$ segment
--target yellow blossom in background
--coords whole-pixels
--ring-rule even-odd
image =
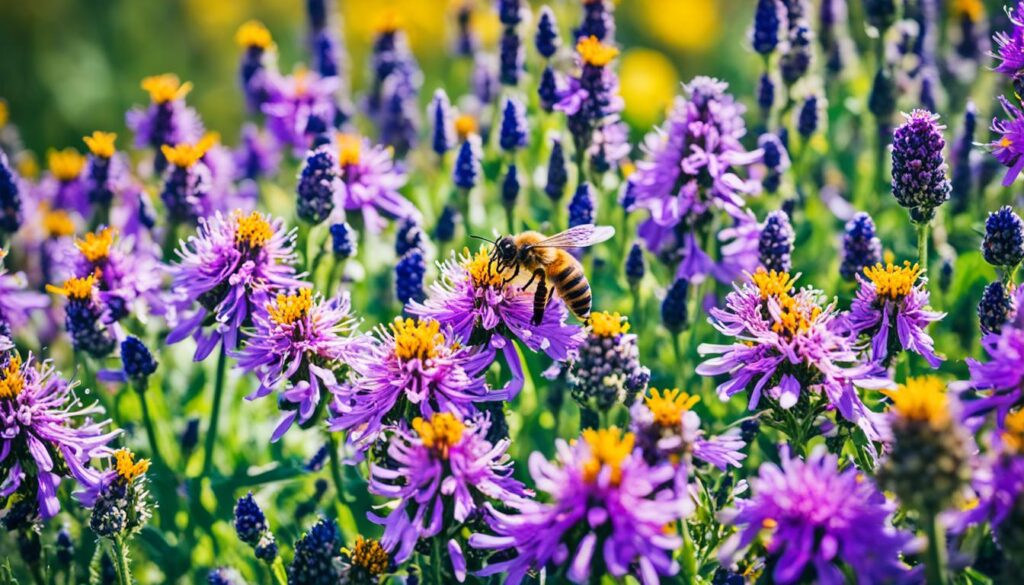
[[[662,53],[649,49],[638,48],[626,51],[621,60],[620,73],[620,83],[621,93],[625,102],[625,118],[637,127],[649,127],[661,121],[679,86],[678,73],[670,60]]]
[[[721,28],[719,14],[722,9],[720,2],[715,0],[634,0],[642,24],[657,40],[677,49],[700,51],[708,48],[717,41]]]

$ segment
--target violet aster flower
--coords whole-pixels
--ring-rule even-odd
[[[250,111],[259,112],[262,105],[267,99],[267,91],[265,86],[268,64],[273,66],[275,59],[274,43],[270,31],[260,22],[253,19],[242,24],[236,32],[235,41],[243,51],[239,73],[243,92]]]
[[[645,143],[646,158],[637,164],[637,173],[631,177],[637,208],[648,210],[651,216],[640,225],[639,234],[649,249],[656,254],[678,253],[682,256],[677,276],[691,279],[709,274],[714,266],[697,240],[696,231],[700,218],[710,211],[721,210],[738,221],[747,221],[744,198],[757,192],[761,186],[755,181],[742,179],[739,172],[760,161],[762,150],[746,151],[740,141],[746,132],[742,107],[726,92],[727,84],[708,77],[698,77],[684,87],[686,95],[677,99],[664,127],[648,136]]]
[[[735,394],[750,390],[749,409],[755,410],[764,392],[783,409],[791,409],[805,393],[824,394],[829,404],[848,420],[859,425],[871,437],[879,436],[873,420],[878,416],[869,411],[858,396],[855,386],[874,388],[886,386],[888,381],[874,377],[876,367],[870,364],[860,364],[850,339],[836,331],[837,316],[835,303],[823,306],[823,293],[810,287],[796,291],[795,278],[786,273],[768,272],[762,268],[750,276],[748,281],[738,285],[727,295],[725,308],[711,308],[712,325],[726,336],[736,338],[732,345],[701,344],[698,349],[700,355],[715,355],[697,367],[697,373],[704,376],[729,375],[729,379],[717,387],[718,396],[725,401]]]
[[[75,247],[73,276],[82,277],[97,274],[97,286],[99,297],[108,308],[112,319],[119,321],[130,314],[143,318],[151,311],[162,313],[159,297],[162,276],[156,252],[151,246],[134,237],[120,238],[114,229],[109,227],[85,234],[84,238],[74,240]]]
[[[439,412],[452,412],[464,417],[477,412],[476,402],[506,399],[507,391],[490,391],[482,373],[493,362],[494,352],[462,345],[450,328],[443,329],[438,321],[397,318],[387,329],[379,327],[372,342],[348,363],[353,372],[350,381],[331,387],[335,397],[332,405],[331,430],[349,432],[349,442],[364,450],[377,439],[384,425],[401,417],[407,405],[427,417]]]
[[[136,108],[126,114],[126,123],[135,135],[136,148],[153,148],[156,152],[154,168],[157,173],[161,173],[167,164],[161,151],[161,146],[197,142],[203,134],[203,124],[197,112],[185,104],[185,98],[192,88],[192,84],[188,82],[182,83],[175,74],[163,74],[142,79],[141,86],[150,96],[151,103],[146,109]]]
[[[19,490],[27,496],[36,498],[39,513],[44,520],[52,517],[61,509],[56,494],[64,477],[73,478],[81,487],[90,488],[99,482],[101,474],[88,466],[91,459],[109,455],[111,451],[106,444],[121,431],[106,431],[109,420],[96,420],[104,411],[95,404],[87,406],[80,401],[72,390],[72,384],[62,379],[49,362],[35,363],[32,354],[23,362],[17,353],[0,356],[0,418],[4,429],[0,436],[0,469],[3,473],[0,484],[0,498],[6,498]]]
[[[214,189],[214,177],[209,166],[202,159],[212,145],[212,141],[203,139],[194,144],[183,143],[172,146],[165,145],[160,148],[166,166],[163,185],[160,195],[167,212],[169,221],[173,224],[188,222],[193,223],[212,212],[214,208],[212,193]]]
[[[52,207],[77,213],[83,217],[88,216],[90,210],[86,181],[84,175],[87,159],[73,148],[67,148],[62,150],[51,150],[47,153],[48,175],[39,183],[37,197],[41,200],[47,201]]]
[[[513,511],[501,513],[488,504],[488,523],[493,534],[473,534],[469,545],[481,549],[500,550],[478,574],[482,577],[507,572],[507,585],[519,585],[530,570],[563,568],[566,579],[574,583],[588,583],[592,574],[606,573],[619,578],[631,574],[645,585],[658,585],[660,577],[675,576],[679,568],[671,553],[683,544],[680,537],[664,528],[681,519],[684,507],[670,486],[675,472],[671,465],[649,465],[634,447],[635,437],[614,428],[584,431],[581,439],[571,445],[559,438],[556,443],[556,459],[548,462],[539,451],[530,456],[530,470],[539,488],[548,495],[546,502],[522,499],[505,503]]]
[[[378,145],[374,146],[365,138],[353,135],[339,135],[337,139],[338,160],[340,184],[337,204],[347,212],[360,212],[367,228],[374,233],[380,232],[387,224],[386,218],[399,219],[420,217],[415,206],[398,192],[406,182],[406,177],[395,165],[390,149]]]
[[[327,301],[304,288],[293,294],[279,293],[274,301],[253,316],[254,329],[246,340],[245,347],[234,356],[238,359],[238,367],[247,372],[254,372],[260,381],[260,386],[246,398],[252,400],[266,396],[275,391],[279,392],[278,406],[285,412],[270,440],[276,441],[297,421],[304,427],[311,426],[328,387],[337,383],[334,371],[339,362],[350,362],[366,344],[361,336],[352,336],[356,323],[352,315],[347,294]]]
[[[267,118],[266,127],[275,136],[282,146],[291,146],[297,156],[309,148],[314,137],[324,134],[328,128],[333,127],[337,110],[334,95],[341,85],[338,77],[321,77],[318,73],[299,67],[289,77],[276,74],[268,75],[266,80],[267,98],[261,109]]]
[[[28,280],[24,273],[9,273],[3,265],[3,261],[5,254],[0,251],[0,336],[12,338],[13,330],[28,324],[31,313],[49,307],[49,300],[47,296],[28,289]]]
[[[227,216],[217,212],[213,217],[200,219],[197,233],[184,242],[178,252],[179,261],[171,266],[172,288],[178,320],[167,339],[169,345],[191,336],[198,342],[194,360],[202,361],[223,341],[225,350],[230,351],[238,347],[240,327],[249,323],[257,308],[266,306],[278,291],[309,286],[295,278],[293,266],[296,260],[293,250],[294,231],[286,231],[283,220],[270,218],[257,212],[245,215],[237,211]]]
[[[618,79],[610,65],[619,53],[617,48],[603,43],[595,37],[589,35],[578,42],[576,48],[580,65],[578,76],[570,76],[553,109],[566,113],[568,126],[579,152],[586,151],[593,140],[592,133],[611,118],[616,118],[624,106],[623,98],[619,95]]]
[[[839,471],[836,458],[820,448],[814,451],[806,461],[793,458],[784,450],[781,467],[769,462],[761,465],[758,477],[751,480],[752,499],[737,501],[736,508],[722,512],[723,519],[741,530],[725,543],[720,551],[723,564],[731,563],[736,552],[749,546],[764,532],[770,533],[766,546],[769,557],[777,561],[771,578],[777,583],[786,584],[809,580],[828,585],[840,585],[846,582],[842,566],[847,565],[860,580],[871,583],[912,581],[916,575],[900,559],[900,552],[915,552],[913,534],[893,528],[890,517],[895,508],[862,472],[851,466]]]
[[[886,366],[903,350],[920,354],[934,369],[943,361],[935,354],[933,341],[926,331],[928,325],[943,318],[944,313],[929,310],[930,295],[919,266],[905,262],[902,267],[878,264],[864,269],[863,274],[856,277],[860,286],[847,317],[847,323],[852,333],[858,336],[864,334],[870,337],[871,359]]]
[[[490,424],[488,419],[482,416],[463,422],[452,413],[436,413],[428,419],[418,417],[413,420],[410,429],[403,425],[395,430],[388,442],[386,464],[371,464],[369,490],[373,494],[391,499],[398,505],[383,518],[371,513],[369,518],[385,527],[381,543],[399,564],[413,555],[418,540],[436,537],[445,527],[441,520],[449,515],[459,524],[463,524],[484,512],[483,503],[489,500],[505,502],[528,496],[528,492],[520,482],[512,477],[512,463],[507,451],[512,442],[507,438],[492,444],[486,437]],[[453,539],[457,553],[451,560],[459,583],[465,580],[465,563],[457,540]]]
[[[96,290],[98,271],[85,277],[74,277],[67,279],[61,287],[47,285],[47,290],[52,293],[67,297],[65,308],[65,328],[70,336],[74,350],[83,351],[97,359],[106,357],[114,348],[115,344],[114,332],[110,326],[114,320],[109,307],[102,303]]]
[[[986,522],[990,523],[997,538],[1004,531],[1013,531],[1019,535],[1021,500],[1024,496],[1024,410],[1006,416],[1004,429],[993,431],[989,437],[989,447],[981,459],[972,479],[972,485],[979,505],[954,515],[953,529],[960,533],[970,525]]]
[[[996,32],[993,36],[996,45],[996,51],[987,54],[998,61],[994,70],[1015,80],[1024,70],[1024,2],[1018,2],[1015,7],[1006,9],[1007,17],[1012,28],[1009,32],[1003,31]]]
[[[534,351],[542,351],[556,361],[564,361],[583,340],[584,334],[579,326],[567,324],[568,311],[561,299],[553,295],[546,307],[540,324],[533,324],[534,304],[534,292],[505,282],[504,277],[496,272],[486,249],[482,249],[472,256],[467,250],[460,256],[451,258],[441,265],[441,278],[430,286],[426,300],[421,303],[411,303],[407,309],[411,314],[436,320],[444,326],[451,328],[453,334],[464,343],[486,346],[501,351],[512,372],[515,384],[509,386],[510,399],[517,394],[523,382],[523,375],[521,359],[512,341],[517,339]]]
[[[991,142],[987,146],[994,158],[1000,163],[1008,168],[1002,182],[1003,187],[1010,186],[1019,175],[1024,166],[1024,113],[1003,96],[998,97],[1006,115],[1005,119],[994,118],[990,130],[1000,138]]]
[[[966,359],[971,379],[965,386],[976,396],[962,396],[962,413],[965,419],[971,419],[995,410],[997,426],[1001,427],[1009,412],[1024,403],[1024,309],[1024,287],[1019,287],[1013,296],[1016,317],[1003,325],[998,334],[991,333],[984,336],[981,343],[989,360],[983,362],[970,357]],[[973,422],[980,424],[980,419]]]

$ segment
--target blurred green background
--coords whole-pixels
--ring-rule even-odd
[[[0,98],[8,100],[11,121],[19,127],[27,147],[42,155],[47,148],[73,146],[82,150],[81,136],[99,128],[124,133],[124,111],[146,99],[138,84],[146,75],[173,72],[196,85],[188,100],[199,109],[207,124],[233,142],[245,113],[236,75],[239,52],[233,41],[236,28],[251,17],[262,20],[271,30],[278,45],[282,70],[289,70],[298,61],[304,61],[305,0],[0,0]],[[758,70],[754,54],[743,49],[754,3],[750,0],[620,0],[617,39],[624,48],[621,70],[628,119],[636,130],[645,130],[660,119],[679,82],[698,74],[712,74],[731,82],[737,95],[748,95],[756,80],[749,72]],[[454,33],[454,9],[466,0],[335,0],[343,20],[344,33],[351,58],[352,84],[357,93],[364,84],[367,52],[376,22],[386,10],[398,12],[425,73],[424,102],[443,83],[453,94],[463,87],[465,77],[447,67],[446,50]],[[486,48],[493,49],[499,29],[491,0],[476,0],[474,24]],[[564,16],[559,23],[567,31],[579,0],[548,0]]]

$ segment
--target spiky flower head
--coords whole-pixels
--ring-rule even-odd
[[[352,546],[341,549],[343,579],[341,583],[356,585],[364,583],[376,583],[386,573],[391,570],[393,562],[391,557],[378,540],[357,536]]]
[[[337,526],[332,519],[322,518],[295,543],[293,562],[287,567],[288,583],[301,583],[311,585],[337,585],[342,579],[340,560],[341,556],[341,542]]]
[[[945,142],[942,132],[945,126],[938,124],[939,115],[920,109],[905,115],[906,121],[894,132],[892,152],[892,182],[893,194],[899,204],[910,211],[913,219],[918,222],[930,220],[936,208],[949,199],[951,188],[943,153]]]
[[[478,157],[472,139],[467,139],[462,143],[458,152],[453,170],[453,181],[456,187],[467,190],[473,189],[476,185],[480,172]]]
[[[689,323],[688,307],[689,297],[689,280],[682,278],[677,278],[669,288],[661,305],[661,313],[662,321],[666,328],[674,334],[680,333]]]
[[[970,453],[967,437],[958,422],[946,389],[946,383],[938,377],[928,376],[919,378],[911,378],[894,390],[882,391],[893,401],[889,414],[892,437],[891,449],[879,470],[879,484],[896,495],[903,504],[924,514],[934,515],[946,508],[970,477]]]
[[[769,213],[761,230],[758,243],[760,264],[767,269],[779,272],[788,272],[792,266],[791,255],[795,241],[795,233],[790,223],[788,215],[784,211],[779,210]]]
[[[541,7],[537,22],[537,26],[534,40],[536,49],[540,55],[546,59],[551,59],[558,50],[561,44],[561,40],[557,23],[553,12],[550,7],[545,5]]]
[[[862,274],[865,268],[879,264],[882,259],[882,247],[881,242],[877,236],[874,222],[869,214],[860,212],[847,222],[843,236],[842,257],[842,262],[840,266],[840,274],[846,280],[854,281],[857,276]]]
[[[772,53],[778,45],[780,28],[782,17],[781,6],[778,0],[758,0],[755,11],[753,25],[750,32],[751,45],[758,54],[767,55]]]
[[[982,245],[983,256],[988,263],[998,267],[1011,270],[1019,265],[1024,259],[1024,223],[1011,206],[1003,206],[998,210],[989,214],[985,226],[985,233]]]
[[[986,285],[977,309],[982,334],[999,334],[1003,326],[1015,317],[1017,309],[1015,305],[1012,293],[1012,287],[1008,290],[1001,280]]]
[[[340,181],[337,161],[333,152],[327,145],[323,145],[308,152],[302,169],[300,173],[297,188],[297,215],[303,220],[312,224],[319,224],[329,216],[335,207],[335,198],[340,188]]]
[[[644,391],[650,378],[650,371],[641,364],[636,334],[629,334],[630,325],[627,318],[618,313],[593,312],[585,330],[587,334],[585,341],[577,348],[578,355],[570,371],[572,397],[582,406],[603,412],[620,403],[631,404],[637,395]]]
[[[89,523],[90,527],[98,536],[112,539],[121,538],[135,534],[143,528],[151,516],[151,507],[145,483],[145,475],[151,463],[146,459],[137,459],[131,451],[123,448],[115,451],[113,464],[104,475],[95,493],[88,496],[92,511]]]
[[[18,230],[22,221],[22,200],[17,179],[13,169],[9,166],[9,162],[5,153],[0,152],[0,230],[9,234]]]

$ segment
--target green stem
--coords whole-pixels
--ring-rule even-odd
[[[918,261],[922,274],[927,277],[928,275],[928,252],[929,228],[930,226],[928,222],[923,222],[917,226],[918,240]]]
[[[273,577],[274,581],[277,585],[287,585],[287,574],[284,566],[284,562],[279,554],[274,560],[270,567],[271,573]]]
[[[224,392],[226,368],[226,350],[222,344],[218,358],[212,408],[204,444],[204,457],[201,478],[209,476],[213,466],[213,453],[217,436],[222,398]]]
[[[926,518],[925,526],[928,542],[926,562],[926,577],[929,585],[943,585],[947,583],[945,571],[946,555],[945,532],[936,513]]]
[[[336,491],[337,500],[341,501],[345,501],[345,490],[341,464],[338,454],[338,441],[333,433],[327,432],[330,471]]]
[[[164,462],[158,445],[158,441],[152,416],[149,408],[146,389],[143,382],[137,389],[142,411],[143,421],[153,460],[157,463],[158,467],[164,466]]]
[[[675,374],[674,378],[677,386],[682,388],[682,369],[683,359],[680,341],[680,333],[674,332],[670,332],[675,368]]]
[[[131,585],[132,581],[130,566],[128,558],[128,546],[124,536],[118,536],[111,540],[113,547],[115,566],[119,585]]]
[[[690,534],[685,520],[679,520],[679,526],[680,532],[683,542],[681,553],[680,566],[683,577],[689,582],[693,582],[696,578],[698,573],[696,552],[692,538]]]
[[[442,566],[442,550],[441,535],[436,535],[432,541],[431,566],[433,574],[433,583],[436,585],[444,585]]]

